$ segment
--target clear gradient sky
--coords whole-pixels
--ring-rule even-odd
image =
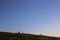
[[[0,0],[0,31],[13,32],[18,32],[18,31],[27,33],[36,34],[40,34],[49,35],[56,36],[60,36],[60,0]]]

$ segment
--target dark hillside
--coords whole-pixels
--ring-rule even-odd
[[[4,32],[0,32],[0,40],[60,40],[60,38],[56,37],[52,37],[40,35],[36,35],[30,34],[20,33],[16,33]]]

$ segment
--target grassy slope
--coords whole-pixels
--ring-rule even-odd
[[[0,40],[60,40],[60,38],[56,37],[52,37],[39,35],[28,34],[20,33],[14,33],[4,32],[0,32]]]

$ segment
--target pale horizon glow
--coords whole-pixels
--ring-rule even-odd
[[[60,0],[0,0],[0,31],[11,32],[21,32],[35,34],[39,34],[48,35],[49,37],[49,35],[53,36],[57,36],[60,37]]]

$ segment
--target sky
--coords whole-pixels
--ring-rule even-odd
[[[0,31],[11,32],[21,32],[35,34],[40,34],[54,36],[60,36],[60,0],[0,0]]]

